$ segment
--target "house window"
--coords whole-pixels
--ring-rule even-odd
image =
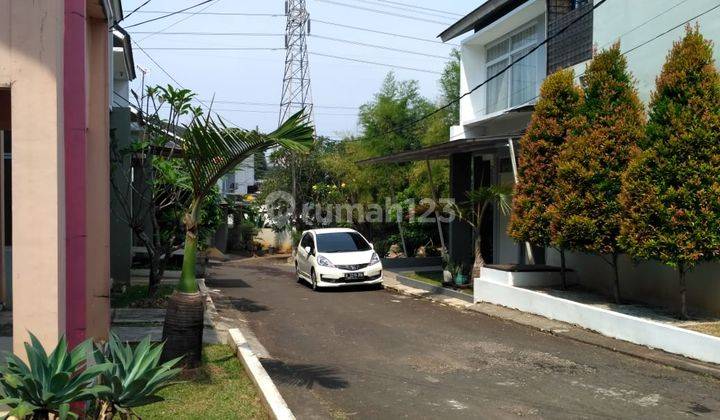
[[[528,102],[537,95],[538,49],[509,69],[488,82],[486,93],[486,113],[492,113]],[[507,65],[521,57],[537,45],[537,24],[532,24],[510,34],[488,45],[486,49],[487,75],[491,77],[501,72]]]

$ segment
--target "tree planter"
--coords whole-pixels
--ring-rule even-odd
[[[169,297],[162,338],[165,343],[162,358],[163,362],[177,357],[184,356],[183,363],[189,367],[194,367],[200,362],[201,358],[204,317],[204,299],[200,292],[188,293],[176,291]]]

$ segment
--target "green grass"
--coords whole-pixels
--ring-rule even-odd
[[[422,282],[437,286],[441,286],[443,279],[443,271],[423,271],[421,272],[405,272],[399,273],[405,276]]]
[[[406,277],[426,283],[435,286],[442,286],[443,276],[443,271],[422,271],[420,272],[401,272],[400,274]],[[472,295],[473,291],[470,289],[465,288],[463,289],[458,289],[457,291],[467,294]]]
[[[161,302],[173,292],[173,286],[169,285],[160,285],[155,299],[151,299],[147,297],[147,285],[134,285],[129,287],[128,287],[124,294],[111,294],[111,306],[115,308],[124,308],[136,306],[143,307],[147,307],[162,306],[160,305],[154,305],[154,301]]]
[[[267,419],[268,415],[263,406],[255,386],[245,373],[240,362],[227,345],[205,345],[203,353],[203,365],[197,369],[184,373],[183,381],[166,388],[159,393],[165,401],[138,408],[136,412],[143,419]]]

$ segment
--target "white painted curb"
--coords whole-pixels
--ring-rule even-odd
[[[295,417],[259,360],[251,349],[245,338],[239,329],[233,328],[228,331],[228,344],[232,344],[235,348],[236,354],[241,361],[246,371],[259,390],[262,399],[269,411],[272,418],[280,420],[294,420]]]
[[[560,298],[531,290],[483,280],[476,278],[474,285],[475,301],[483,301],[508,307],[577,325],[600,333],[607,336],[658,349],[711,363],[720,363],[720,338],[658,322],[644,319]]]

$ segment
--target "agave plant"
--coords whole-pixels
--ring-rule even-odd
[[[134,414],[131,409],[163,400],[157,393],[162,389],[168,386],[181,369],[175,367],[180,359],[174,359],[163,364],[159,363],[162,351],[163,344],[151,344],[149,336],[142,340],[134,349],[128,343],[123,342],[112,332],[109,340],[104,346],[97,346],[94,352],[95,361],[100,365],[105,364],[110,364],[111,368],[100,373],[98,380],[100,384],[107,386],[109,390],[101,395],[96,407],[98,419],[112,418],[114,414],[119,413],[121,417],[128,417]]]
[[[2,396],[0,403],[8,405],[11,409],[8,415],[17,418],[48,419],[51,415],[61,419],[74,418],[78,416],[70,411],[70,404],[74,402],[93,400],[109,390],[107,386],[93,384],[93,380],[100,374],[110,369],[111,363],[101,363],[90,366],[86,366],[87,356],[92,347],[89,340],[80,344],[68,353],[67,340],[63,337],[49,356],[35,335],[30,334],[31,343],[25,343],[28,365],[12,353],[6,356],[6,364],[0,367],[0,392]]]
[[[195,118],[183,133],[182,146],[182,162],[190,176],[192,189],[190,204],[183,218],[186,234],[185,238],[182,271],[177,290],[169,299],[163,331],[163,339],[166,343],[162,359],[167,360],[180,356],[185,356],[184,363],[192,365],[200,361],[201,353],[203,318],[203,300],[199,293],[196,278],[196,254],[198,242],[198,222],[201,204],[208,193],[216,184],[219,179],[253,154],[276,146],[295,151],[306,151],[314,139],[314,129],[307,119],[303,109],[290,117],[272,133],[264,134],[254,130],[246,130],[227,127],[221,120],[216,121],[209,115],[205,118]]]

